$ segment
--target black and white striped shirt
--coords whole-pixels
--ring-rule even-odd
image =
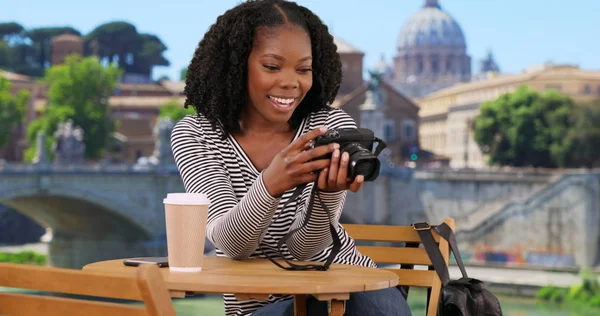
[[[217,255],[238,259],[253,257],[264,257],[258,244],[264,249],[275,249],[278,241],[291,229],[299,227],[304,219],[313,184],[308,184],[300,198],[283,208],[294,190],[287,191],[279,198],[273,197],[268,193],[262,180],[262,173],[258,171],[232,135],[223,140],[203,115],[186,117],[177,123],[172,132],[171,141],[174,157],[184,183],[187,192],[207,194],[211,202],[208,218],[207,237],[215,246]],[[332,246],[327,214],[318,202],[314,204],[310,221],[305,228],[295,233],[282,248],[282,254],[289,260],[326,261]],[[321,199],[334,215],[332,221],[338,232],[342,245],[340,252],[335,258],[334,263],[376,267],[375,263],[369,258],[360,254],[356,249],[354,240],[350,238],[338,222],[346,195],[346,191],[320,193]],[[350,116],[340,109],[320,110],[311,114],[302,121],[293,139],[311,130],[327,124],[330,129],[341,128],[355,128],[356,124]],[[248,315],[253,311],[272,302],[290,298],[290,296],[271,295],[268,301],[251,300],[247,301],[238,301],[234,295],[225,294],[224,299],[226,315]]]

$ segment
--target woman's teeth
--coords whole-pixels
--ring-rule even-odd
[[[292,104],[294,102],[295,98],[280,98],[269,96],[269,98],[279,104],[284,106]]]

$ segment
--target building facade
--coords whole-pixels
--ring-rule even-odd
[[[363,52],[337,37],[335,40],[342,63],[342,67],[344,72],[339,94],[332,106],[340,108],[352,116],[359,126],[369,128],[375,132],[376,136],[382,138],[388,146],[388,152],[392,161],[396,163],[401,163],[409,157],[410,148],[419,149],[418,131],[419,125],[418,107],[414,102],[405,96],[395,87],[385,80],[386,69],[379,65],[370,70],[371,78],[366,83],[363,79]]]
[[[528,68],[520,74],[502,75],[492,72],[488,74],[489,78],[460,84],[432,93],[419,101],[420,111],[420,135],[421,145],[424,149],[450,157],[450,166],[457,168],[487,168],[486,157],[483,156],[479,147],[475,142],[470,126],[475,118],[479,113],[479,108],[482,103],[496,99],[503,94],[515,91],[519,86],[524,85],[538,91],[553,89],[560,91],[571,97],[577,102],[587,102],[600,97],[600,71],[585,71],[576,66],[547,64]]]
[[[397,54],[393,60],[393,72],[391,78],[394,84],[402,93],[411,98],[420,98],[434,91],[448,87],[461,82],[471,81],[471,58],[467,53],[467,46],[464,34],[458,22],[454,20],[450,14],[444,11],[437,0],[426,0],[423,8],[406,21],[397,40]]]

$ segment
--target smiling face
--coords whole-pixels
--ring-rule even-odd
[[[312,50],[310,38],[304,29],[289,25],[284,25],[273,28],[262,28],[257,30],[252,49],[248,59],[248,102],[245,108],[245,119],[258,123],[258,120],[272,124],[287,123],[295,110],[311,88],[313,80],[312,69]]]

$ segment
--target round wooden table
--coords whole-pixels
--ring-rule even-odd
[[[336,264],[332,264],[328,271],[289,271],[281,269],[266,259],[257,259],[235,260],[223,257],[205,257],[202,272],[174,272],[166,268],[161,268],[162,276],[172,296],[179,297],[185,297],[186,293],[233,293],[239,300],[256,299],[267,299],[270,294],[295,295],[296,315],[305,315],[306,294],[310,294],[321,300],[330,302],[330,315],[343,315],[345,300],[349,299],[350,293],[389,288],[398,285],[398,277],[395,273],[381,269]],[[86,265],[83,270],[113,273],[136,273],[136,268],[125,266],[122,259],[98,262]]]

